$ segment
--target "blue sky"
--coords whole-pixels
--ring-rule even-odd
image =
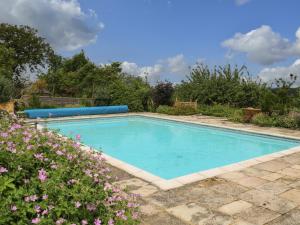
[[[253,75],[259,75],[265,80],[270,80],[279,76],[284,76],[291,72],[296,73],[300,72],[300,23],[300,0],[138,0],[72,0],[23,0],[24,5],[16,4],[17,0],[11,0],[11,3],[3,5],[0,9],[5,10],[0,18],[0,22],[9,22],[18,24],[26,23],[39,29],[41,34],[53,44],[57,51],[65,56],[70,56],[83,48],[90,59],[97,63],[108,63],[114,61],[124,62],[124,71],[142,76],[146,74],[154,79],[166,79],[177,82],[183,79],[188,70],[188,66],[192,66],[197,62],[206,62],[209,66],[229,63],[240,65],[246,64]],[[9,13],[22,11],[22,15],[17,16],[17,13]]]
[[[226,49],[221,47],[221,42],[231,37],[238,32],[244,33],[257,28],[263,25],[269,25],[275,30],[291,40],[295,39],[295,32],[300,25],[300,13],[299,15],[300,2],[296,0],[253,0],[243,5],[238,6],[234,0],[174,0],[170,1],[164,0],[131,0],[127,1],[117,0],[111,0],[89,1],[80,1],[83,8],[88,9],[90,8],[96,11],[100,20],[105,24],[105,29],[100,33],[97,43],[86,48],[89,55],[95,60],[100,62],[109,60],[132,61],[146,65],[153,64],[158,60],[179,54],[183,54],[192,62],[199,58],[204,58],[213,63],[226,63],[224,57],[227,51]],[[238,63],[248,63],[244,58],[238,57],[233,60]]]

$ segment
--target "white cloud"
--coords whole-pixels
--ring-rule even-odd
[[[166,59],[162,60],[161,60],[157,63],[151,66],[140,66],[133,62],[126,62],[128,61],[123,62],[121,66],[123,71],[123,72],[137,76],[146,77],[151,83],[155,83],[157,81],[168,78],[173,81],[173,80],[177,81],[182,79],[187,75],[189,71],[189,67],[183,54],[179,54],[172,57],[170,57]],[[167,77],[164,75],[167,75],[171,77]]]
[[[40,35],[46,38],[48,42],[58,50],[74,50],[95,42],[97,38],[97,33],[104,27],[103,23],[97,22],[97,15],[92,9],[87,12],[84,12],[79,4],[78,0],[11,0],[7,1],[0,1],[0,23],[8,23],[20,25],[28,25],[38,29]],[[94,25],[88,25],[88,23]]]
[[[249,0],[235,0],[235,3],[240,6],[241,5],[243,5],[251,1]]]
[[[244,34],[240,33],[235,34],[234,37],[224,41],[221,46],[228,48],[230,51],[246,53],[247,57],[252,61],[264,65],[269,65],[283,60],[289,57],[294,56],[300,56],[300,27],[296,33],[296,41],[293,43],[287,39],[282,37],[279,33],[274,32],[270,26],[264,25],[260,27],[249,32]]]
[[[186,62],[183,54],[178,54],[177,56],[171,57],[166,60],[168,69],[173,73],[178,73],[178,74],[187,72],[188,66]]]
[[[162,65],[160,64],[156,64],[152,66],[148,66],[140,67],[135,63],[124,61],[121,66],[123,71],[124,72],[133,75],[137,76],[146,77],[151,78],[149,79],[159,80],[160,76],[164,69]]]
[[[290,74],[296,75],[297,77],[296,86],[300,86],[300,59],[299,59],[289,66],[285,67],[277,67],[265,68],[260,71],[258,75],[264,82],[271,82],[275,80],[281,78],[288,79]]]

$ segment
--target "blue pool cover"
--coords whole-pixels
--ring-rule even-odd
[[[32,119],[39,118],[61,117],[70,116],[88,115],[107,114],[120,113],[124,113],[128,112],[128,106],[126,105],[120,105],[118,106],[108,106],[90,107],[70,108],[64,108],[44,109],[34,109],[24,110],[24,111],[28,117]]]

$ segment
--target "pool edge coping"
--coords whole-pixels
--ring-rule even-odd
[[[165,191],[177,188],[189,184],[206,179],[221,175],[227,173],[237,171],[265,162],[269,161],[288,155],[295,153],[300,152],[300,146],[296,146],[288,149],[281,150],[281,151],[265,155],[246,160],[231,164],[207,170],[194,173],[167,180],[153,174],[144,170],[127,163],[123,161],[101,152],[105,159],[107,163],[128,173],[134,176],[142,179],[156,186]],[[200,125],[212,127],[232,130],[264,135],[281,138],[297,140],[299,141],[300,139],[289,135],[273,134],[268,133],[259,131],[257,132],[246,129],[240,128],[235,128],[224,125],[215,125],[201,122],[193,121],[189,121],[182,119],[178,118],[167,118],[163,116],[157,115],[151,115],[135,113],[125,114],[114,114],[90,116],[65,117],[43,120],[38,121],[40,122],[85,119],[117,117],[132,116],[143,116],[151,118],[157,118],[167,120]],[[81,149],[87,151],[99,151],[84,144],[81,144]],[[41,129],[45,128],[42,125],[38,124],[36,129]],[[60,134],[59,134],[60,137],[66,137]]]

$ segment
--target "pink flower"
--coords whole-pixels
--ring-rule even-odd
[[[51,164],[50,168],[51,166],[51,169],[57,169],[59,167],[55,164]]]
[[[64,223],[65,221],[65,219],[61,218],[56,221],[56,225],[60,225]]]
[[[101,225],[101,220],[98,218],[94,220],[94,224],[97,225]]]
[[[37,205],[34,207],[36,212],[39,213],[41,210],[40,206],[38,205]]]
[[[96,210],[96,206],[93,204],[87,204],[86,209],[87,207],[87,210],[91,212]]]
[[[16,148],[14,143],[12,142],[7,142],[7,146],[8,146],[7,150],[13,153],[16,153]]]
[[[32,201],[33,202],[37,200],[39,198],[35,195],[31,195],[30,197],[29,195],[30,201]]]
[[[34,146],[32,145],[28,145],[27,148],[27,150],[31,150]]]
[[[79,141],[80,141],[81,137],[81,135],[79,134],[76,135],[76,140]]]
[[[78,148],[81,146],[80,142],[77,142],[73,144],[73,147]]]
[[[130,202],[126,205],[130,208],[135,208],[139,207],[139,204],[136,203],[132,203]]]
[[[37,218],[32,219],[31,223],[32,221],[32,224],[38,224],[40,222],[40,218],[37,217]]]
[[[22,127],[20,124],[13,124],[10,129],[11,130],[13,131]]]
[[[114,220],[113,219],[109,219],[108,224],[109,225],[114,225]]]
[[[8,170],[4,167],[0,166],[0,174],[8,172]]]
[[[69,161],[73,160],[74,156],[70,154],[67,155],[68,160],[71,160]]]
[[[48,194],[47,196],[46,194],[42,196],[42,198],[43,200],[47,200],[48,198]]]
[[[117,211],[116,216],[124,220],[127,220],[127,216],[125,214],[125,210],[119,210],[121,211]]]
[[[14,206],[11,206],[11,211],[13,211],[13,212],[17,210],[17,209],[16,205],[12,205]]]
[[[40,182],[45,182],[43,181],[47,180],[47,174],[45,170],[43,169],[42,169],[38,171],[39,173],[38,174],[38,178],[42,181]]]
[[[33,202],[37,200],[39,198],[35,195],[30,195],[32,196],[27,196],[24,198],[25,202],[29,202],[32,201]]]
[[[82,220],[81,223],[83,225],[87,225],[88,224],[87,220]]]
[[[38,153],[34,154],[34,157],[39,160],[41,161],[45,160],[44,159],[43,153]]]
[[[59,155],[64,155],[64,153],[63,152],[58,150],[57,152],[56,150],[56,154]]]
[[[61,145],[58,144],[55,144],[54,143],[53,148],[57,148]]]
[[[47,215],[48,214],[48,210],[43,210],[42,213],[42,215]]]
[[[78,182],[78,180],[74,179],[69,179],[71,180],[67,181],[67,184],[70,185],[74,184]]]
[[[138,213],[136,212],[135,212],[132,214],[132,218],[135,219],[139,218],[138,217]]]
[[[78,208],[81,206],[81,203],[77,201],[76,203],[75,201],[75,207]]]
[[[26,144],[27,143],[30,141],[30,138],[28,137],[24,137],[23,140]]]
[[[6,138],[8,137],[8,133],[4,132],[3,131],[0,135],[1,137]]]
[[[112,185],[106,182],[104,186],[104,190],[108,190],[112,189]]]

